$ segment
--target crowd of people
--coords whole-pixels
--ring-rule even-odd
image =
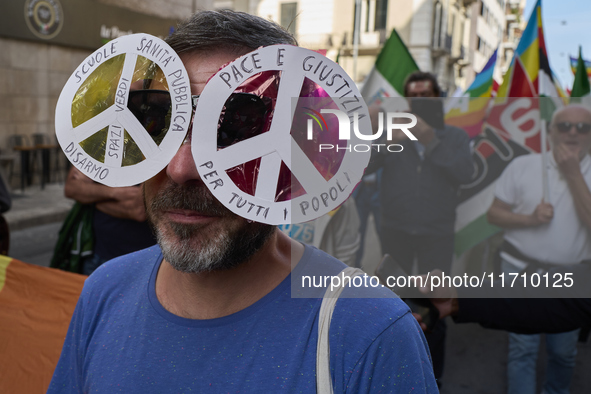
[[[319,292],[316,298],[292,297],[292,279],[311,273],[336,276],[349,267],[361,267],[367,218],[371,211],[376,222],[382,254],[390,254],[408,275],[451,270],[454,253],[454,228],[460,186],[471,182],[475,168],[468,134],[416,110],[415,142],[402,133],[391,138],[403,147],[402,153],[373,152],[366,175],[351,198],[335,211],[304,225],[308,239],[298,239],[290,226],[281,229],[241,218],[218,202],[203,183],[196,168],[190,144],[184,143],[165,169],[139,187],[111,188],[95,183],[73,167],[66,182],[66,195],[82,204],[93,204],[94,254],[84,257],[80,272],[89,275],[74,315],[48,392],[181,392],[192,390],[259,392],[437,392],[443,383],[447,315],[459,322],[479,322],[487,327],[511,330],[507,370],[509,393],[535,393],[535,370],[541,332],[547,332],[548,365],[544,387],[546,393],[568,393],[575,362],[579,328],[591,323],[590,299],[567,293],[568,299],[539,300],[522,293],[479,294],[477,289],[440,288],[425,294],[442,317],[427,331],[423,320],[387,289],[367,287],[354,297],[346,287],[325,324],[323,319],[330,297]],[[556,111],[549,125],[551,151],[546,167],[537,153],[514,159],[496,183],[495,198],[487,214],[489,222],[504,229],[504,243],[499,252],[502,272],[523,274],[571,270],[581,278],[589,278],[591,219],[591,110],[574,103]],[[291,35],[276,24],[251,15],[229,11],[199,11],[165,40],[178,53],[189,75],[193,95],[199,95],[210,77],[223,65],[261,46],[297,43]],[[404,88],[411,112],[427,99],[440,104],[441,91],[434,75],[417,71],[408,76]],[[549,197],[544,191],[541,172],[548,171]],[[328,348],[319,346],[323,331],[329,338]]]

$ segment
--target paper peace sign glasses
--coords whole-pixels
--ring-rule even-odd
[[[263,132],[266,120],[272,111],[270,98],[249,93],[232,93],[224,105],[224,109],[219,119],[217,131],[218,148],[224,148],[236,143],[255,136]],[[129,92],[127,107],[149,134],[154,137],[166,132],[169,128],[172,105],[171,97],[168,91],[149,89],[144,90],[133,90]],[[199,96],[193,95],[192,100],[193,113],[197,107]]]
[[[343,119],[320,113],[326,108],[345,114],[353,121],[353,114],[360,129],[371,130],[367,110],[354,83],[339,66],[315,52],[296,47],[281,45],[263,48],[238,58],[216,73],[205,86],[200,98],[191,95],[187,73],[179,56],[161,40],[143,33],[117,38],[95,52],[82,63],[67,82],[56,107],[56,134],[69,161],[92,179],[110,186],[125,186],[143,182],[161,171],[173,157],[185,139],[191,124],[196,124],[191,143],[193,156],[202,179],[216,198],[232,211],[246,218],[270,224],[290,223],[311,220],[333,210],[346,199],[360,179],[369,159],[369,152],[352,152],[349,146],[361,141],[349,129],[347,141],[335,141],[342,131]],[[334,143],[342,150],[330,153],[314,151],[322,141]],[[321,102],[309,102],[316,97]]]

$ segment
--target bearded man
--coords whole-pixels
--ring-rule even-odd
[[[290,278],[310,269],[336,276],[346,265],[318,250],[293,241],[273,226],[249,221],[232,213],[214,198],[200,177],[191,152],[191,138],[196,138],[190,129],[186,141],[165,169],[143,184],[147,215],[157,235],[159,245],[107,262],[88,278],[74,314],[59,362],[48,393],[109,392],[142,393],[189,392],[250,392],[257,393],[330,391],[317,384],[317,362],[318,317],[322,299],[316,298],[292,298]],[[425,340],[419,327],[406,306],[387,290],[369,288],[365,293],[366,298],[339,298],[330,323],[330,384],[335,392],[401,392],[437,393]],[[196,14],[166,40],[180,56],[188,73],[193,95],[199,95],[210,77],[223,65],[259,47],[277,44],[297,44],[291,35],[279,26],[255,16],[231,11],[207,11]]]

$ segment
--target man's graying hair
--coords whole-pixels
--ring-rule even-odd
[[[286,44],[297,45],[295,38],[282,27],[275,23],[250,14],[228,10],[219,10],[215,11],[199,11],[188,20],[180,24],[175,32],[173,32],[165,41],[178,53],[215,50],[227,50],[233,53],[243,53],[245,48],[254,50],[262,46],[267,46],[277,44]]]

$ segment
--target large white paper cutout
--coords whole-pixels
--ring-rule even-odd
[[[233,212],[249,220],[275,225],[309,221],[326,214],[344,202],[361,178],[370,158],[370,151],[346,150],[337,173],[328,180],[323,177],[295,141],[290,133],[295,106],[291,99],[299,97],[305,78],[315,82],[333,98],[339,109],[351,119],[351,126],[354,112],[358,113],[359,129],[371,132],[371,128],[368,110],[355,84],[338,64],[313,51],[287,45],[277,45],[259,49],[237,59],[220,70],[209,80],[200,96],[194,119],[192,151],[198,170],[203,181],[218,200]],[[270,130],[219,150],[217,131],[219,117],[227,99],[247,79],[261,72],[276,70],[281,72],[278,94]],[[260,163],[254,195],[244,192],[232,180],[225,171],[259,158]],[[275,201],[279,171],[282,161],[304,189],[306,193],[286,201]],[[351,146],[366,143],[349,130]],[[332,70],[330,79],[326,77],[328,70]]]
[[[361,178],[371,152],[350,148],[360,145],[368,146],[350,129],[356,114],[359,128],[364,135],[371,129],[368,111],[354,83],[338,65],[318,53],[301,48],[285,45],[277,45],[257,50],[239,58],[215,74],[205,87],[195,114],[196,124],[192,141],[192,152],[202,179],[216,197],[233,212],[248,219],[269,224],[285,224],[312,220],[329,212],[344,202]],[[71,163],[92,179],[110,186],[127,186],[143,182],[155,175],[168,164],[182,143],[189,125],[192,107],[188,77],[178,55],[160,39],[146,34],[136,34],[113,40],[92,54],[77,68],[64,87],[56,108],[56,131],[59,143]],[[320,125],[316,115],[333,116],[336,108],[351,120],[346,131],[348,148],[339,162],[337,173],[321,173],[318,169],[317,155],[314,163],[293,138],[294,114],[304,81],[312,81],[334,100],[333,112],[310,109],[309,115]],[[264,71],[280,72],[279,87],[270,128],[267,132],[218,149],[218,122],[227,99],[244,81]],[[128,100],[132,100],[144,79],[157,80],[156,86],[146,88],[157,91],[149,97],[166,97],[172,105],[165,117],[167,127],[155,127],[162,132],[158,135],[150,134],[151,125],[128,108]],[[254,160],[260,160],[254,172],[256,179],[252,194],[244,192],[229,177],[227,171]],[[281,200],[277,195],[279,174],[282,165],[288,169],[303,192],[294,197]],[[148,72],[161,74],[159,78],[151,77]],[[339,132],[344,123],[339,121]]]
[[[140,183],[154,176],[166,166],[177,152],[185,137],[191,120],[192,108],[189,78],[180,58],[163,40],[147,34],[136,34],[121,37],[111,41],[86,58],[70,77],[60,95],[56,108],[55,124],[58,141],[66,156],[75,167],[92,179],[109,186],[127,186]],[[149,96],[155,98],[168,98],[172,104],[170,110],[164,117],[166,126],[150,135],[146,128],[128,108],[129,92],[133,85],[142,85],[143,80],[153,78],[151,74],[158,74],[160,78],[159,84],[149,88],[160,91]],[[169,96],[162,94],[161,90],[168,90]]]

